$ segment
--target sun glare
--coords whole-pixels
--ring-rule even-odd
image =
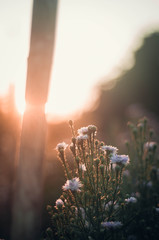
[[[63,89],[63,90],[58,89],[58,85],[54,92],[51,92],[51,95],[47,104],[45,109],[46,113],[53,113],[49,115],[52,116],[52,119],[56,118],[60,119],[64,118],[68,118],[70,116],[76,115],[76,117],[80,116],[80,115],[83,111],[90,110],[94,105],[98,98],[98,93],[97,89],[93,89],[93,88],[83,90],[83,87],[79,85],[79,87],[73,92],[64,88]]]
[[[16,108],[19,114],[22,115],[24,114],[26,106],[25,100],[22,100],[20,96],[19,100],[17,95],[16,97],[16,101],[15,102]]]
[[[46,106],[46,112],[61,119],[75,113],[77,114],[83,110],[88,109],[96,102],[98,91],[92,89],[97,83],[101,79],[106,76],[112,77],[112,70],[114,69],[119,73],[122,68],[123,60],[127,52],[132,52],[132,47],[136,35],[145,27],[159,23],[157,3],[152,5],[148,0],[144,11],[142,11],[144,0],[141,0],[142,4],[135,0],[130,4],[125,0],[122,5],[116,1],[109,2],[102,0],[100,4],[96,1],[89,0],[87,1],[82,0],[80,1],[69,0],[67,1],[59,1],[54,57],[52,73],[48,98]],[[29,53],[30,30],[32,10],[32,0],[24,1],[19,1],[18,5],[13,4],[8,8],[9,1],[4,1],[3,6],[0,10],[0,25],[1,29],[0,34],[1,39],[0,52],[1,50],[0,61],[2,66],[0,78],[3,79],[1,86],[0,93],[12,82],[15,86],[15,103],[19,113],[23,115],[25,108],[25,84],[27,72],[27,60]],[[136,9],[138,7],[140,14],[136,14],[135,19],[132,9]],[[124,21],[129,18],[132,21]]]

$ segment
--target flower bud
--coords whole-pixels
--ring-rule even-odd
[[[98,194],[97,192],[97,196],[100,200],[101,198],[101,192],[99,192]]]
[[[75,159],[77,164],[79,164],[79,162],[80,160],[78,156],[77,155],[76,159]]]
[[[85,192],[84,195],[85,201],[89,200],[87,201],[89,201],[90,197],[90,193],[89,192]]]
[[[97,131],[97,127],[94,125],[89,125],[88,127],[88,131],[91,135],[91,133],[95,133]]]
[[[118,165],[116,165],[115,168],[116,173],[118,173],[121,169],[122,168]]]
[[[137,128],[134,127],[132,131],[135,138],[136,140],[137,136]]]
[[[71,218],[70,221],[73,225],[75,221],[75,219],[73,218]]]
[[[102,142],[101,141],[100,146],[103,146],[104,144],[104,142]]]
[[[105,161],[103,155],[100,155],[100,159],[102,164],[104,164]]]
[[[66,192],[63,192],[63,195],[64,199],[67,199],[67,195]]]
[[[56,202],[56,208],[60,209],[61,208],[63,207],[64,203],[61,199],[58,199]]]
[[[157,147],[157,143],[155,142],[148,142],[144,144],[144,149],[145,149],[151,152],[151,151],[155,151]]]
[[[102,175],[104,174],[104,165],[102,163],[100,166],[100,170]]]
[[[151,171],[150,176],[152,181],[157,181],[157,169],[153,167]]]
[[[70,121],[68,122],[71,128],[73,125],[73,121],[72,120],[68,120]]]
[[[52,206],[51,205],[47,205],[46,209],[48,212],[52,211]]]
[[[76,138],[74,137],[72,137],[72,143],[75,144],[76,142]]]
[[[148,121],[146,117],[143,118],[143,123],[146,125]]]
[[[74,148],[75,149],[73,144],[70,145],[70,149],[73,153],[74,152]]]
[[[100,161],[98,158],[94,160],[94,163],[97,167],[99,165]]]
[[[58,214],[54,214],[52,217],[53,220],[56,220],[58,218]]]
[[[154,131],[155,130],[151,129],[150,128],[149,133],[150,138],[154,135]]]
[[[129,147],[129,142],[127,141],[125,141],[125,146],[128,147]]]
[[[141,121],[140,124],[139,122],[137,126],[140,131],[141,133],[144,128],[144,125]]]
[[[127,125],[129,128],[134,128],[134,124],[130,122],[128,122]]]
[[[53,232],[51,228],[50,227],[46,229],[46,234],[50,237],[54,236],[53,235]]]

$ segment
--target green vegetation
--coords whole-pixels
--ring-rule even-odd
[[[50,226],[46,231],[45,239],[49,240],[52,239],[87,239],[91,240],[100,239],[158,239],[159,235],[158,231],[159,225],[159,161],[156,153],[157,147],[157,143],[153,141],[153,132],[148,126],[146,117],[135,125],[131,123],[128,124],[131,134],[131,141],[126,143],[128,151],[128,155],[117,155],[118,149],[115,147],[106,145],[96,138],[97,128],[93,124],[79,129],[76,134],[72,120],[69,122],[72,133],[72,139],[69,147],[74,159],[72,167],[67,160],[66,153],[67,144],[63,142],[58,144],[56,148],[60,160],[64,169],[66,181],[62,188],[63,192],[53,205],[48,205],[47,210],[50,216]]]

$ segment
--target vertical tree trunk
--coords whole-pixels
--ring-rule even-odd
[[[12,240],[34,240],[39,239],[40,223],[41,214],[42,194],[43,170],[43,161],[45,145],[45,137],[46,125],[44,107],[47,99],[50,75],[52,64],[53,47],[55,36],[55,20],[56,16],[57,0],[34,0],[33,8],[32,29],[31,33],[30,50],[28,61],[28,66],[26,90],[26,99],[27,107],[23,119],[20,151],[18,168],[13,211],[12,234]]]
[[[22,130],[21,140],[20,155],[19,164],[17,173],[16,192],[14,204],[13,227],[13,239],[18,239],[16,240],[24,239],[28,240],[39,239],[40,221],[40,215],[42,200],[42,177],[43,160],[45,140],[45,115],[42,108],[33,107],[29,107],[26,111],[24,115]]]

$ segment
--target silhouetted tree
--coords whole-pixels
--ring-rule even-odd
[[[101,87],[101,91],[98,108],[91,114],[93,120],[98,119],[102,128],[105,133],[109,133],[111,129],[111,133],[114,128],[118,128],[120,132],[122,130],[131,116],[127,114],[128,112],[128,108],[133,105],[134,108],[129,109],[138,112],[141,110],[141,106],[149,112],[153,113],[157,116],[159,116],[159,57],[159,31],[144,38],[143,45],[134,53],[135,63],[133,67],[129,70],[125,72],[117,78],[109,82],[104,83]],[[115,86],[110,89],[110,84]]]

